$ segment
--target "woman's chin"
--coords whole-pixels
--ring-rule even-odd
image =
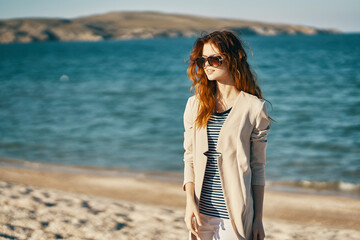
[[[216,79],[215,78],[211,76],[207,76],[208,80],[211,81],[215,81]]]

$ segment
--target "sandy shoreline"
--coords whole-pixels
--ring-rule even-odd
[[[89,171],[82,171],[73,168],[68,171],[53,171],[44,169],[9,166],[0,166],[0,239],[57,239],[61,238],[70,239],[186,239],[187,233],[184,221],[185,194],[181,188],[181,182],[176,181],[178,175],[152,177],[143,173],[125,171],[121,174],[103,170],[103,174],[94,174]],[[360,199],[337,196],[331,196],[283,192],[266,189],[264,208],[264,223],[267,239],[360,239]]]

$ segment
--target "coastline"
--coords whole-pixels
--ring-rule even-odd
[[[254,21],[236,19],[212,18],[200,16],[183,14],[175,14],[156,12],[140,12],[122,11],[120,12],[112,12],[68,19],[46,18],[23,18],[0,20],[0,31],[6,34],[0,35],[0,43],[24,42],[67,41],[97,41],[113,39],[138,39],[184,37],[196,37],[203,31],[213,31],[217,29],[228,28],[249,35],[259,35],[270,36],[282,34],[292,35],[299,34],[307,35],[322,34],[336,34],[342,32],[336,29],[323,29],[307,26],[288,24],[278,24]]]
[[[14,167],[22,169],[28,169],[41,170],[59,173],[82,174],[88,175],[122,177],[139,178],[169,182],[178,183],[182,184],[183,178],[183,173],[168,171],[163,171],[143,170],[125,167],[117,167],[82,165],[69,165],[48,163],[36,162],[19,159],[3,157],[0,157],[0,166],[9,167]],[[317,182],[303,181],[299,182],[279,181],[274,181],[266,180],[266,189],[271,191],[280,192],[321,195],[328,196],[337,196],[353,198],[360,200],[360,185],[349,183],[337,183],[337,185],[345,185],[345,187],[337,186],[334,182],[328,185],[323,182]]]
[[[185,208],[185,193],[181,190],[182,174],[169,172],[141,171],[124,168],[105,168],[55,165],[0,158],[0,202],[3,207],[0,222],[0,232],[8,236],[16,236],[20,239],[25,230],[16,230],[15,226],[24,229],[31,229],[31,238],[36,233],[50,236],[67,225],[63,222],[57,223],[56,218],[71,221],[79,220],[81,216],[86,216],[81,211],[92,214],[84,219],[94,219],[94,223],[88,222],[81,225],[85,229],[82,233],[79,229],[68,230],[66,237],[72,236],[92,239],[101,236],[119,237],[121,239],[159,239],[165,236],[169,239],[186,239],[187,231],[183,220]],[[329,239],[333,237],[346,237],[354,240],[360,233],[360,199],[334,195],[274,190],[266,185],[264,204],[264,224],[268,239],[291,239],[297,234],[302,239],[320,239]],[[97,221],[102,221],[108,218],[114,221],[108,224],[116,227],[88,230]],[[34,219],[25,214],[21,214],[17,209],[27,209],[28,213],[37,215]],[[45,227],[41,224],[44,211],[50,219]],[[68,210],[81,214],[69,218],[69,213],[64,214]],[[62,198],[66,198],[69,206],[60,204]],[[56,226],[47,231],[52,225],[51,215]],[[98,208],[103,208],[97,211],[107,214],[94,214]],[[114,214],[114,207],[119,215]],[[153,236],[145,238],[140,236]],[[83,204],[76,205],[79,201]]]

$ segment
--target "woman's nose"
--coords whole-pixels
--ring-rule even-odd
[[[209,63],[207,59],[205,62],[204,68],[207,68],[205,67],[209,66]]]

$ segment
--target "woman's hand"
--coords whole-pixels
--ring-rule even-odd
[[[195,229],[195,221],[201,226],[202,224],[199,215],[199,211],[194,200],[187,200],[186,207],[185,217],[184,219],[187,227],[189,231],[191,231],[198,239],[199,237],[199,236]],[[195,215],[196,220],[194,218]]]
[[[265,234],[262,221],[261,219],[257,219],[255,218],[253,222],[252,228],[253,234],[253,240],[263,240],[265,238]]]

